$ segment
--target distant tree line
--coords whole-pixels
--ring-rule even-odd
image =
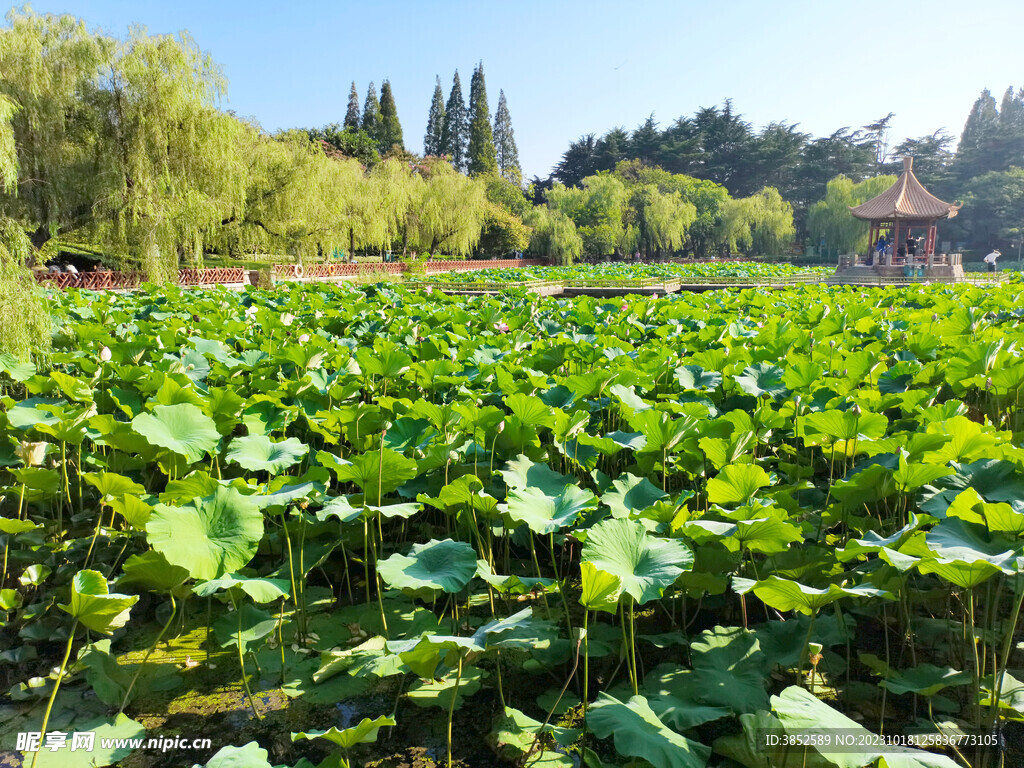
[[[841,128],[822,138],[799,131],[797,123],[773,122],[757,130],[726,100],[721,106],[702,108],[691,117],[682,116],[663,128],[651,117],[632,131],[617,126],[599,137],[589,133],[572,142],[548,179],[533,178],[535,188],[548,188],[555,182],[574,188],[595,173],[614,170],[625,159],[723,185],[731,195],[744,198],[765,187],[774,188],[793,208],[798,237],[817,243],[822,235],[833,252],[849,245],[830,239],[842,226],[840,221],[827,233],[810,215],[813,205],[826,197],[830,182],[843,175],[853,186],[877,176],[899,173],[902,156],[914,155],[914,172],[937,197],[965,202],[961,215],[942,227],[942,238],[980,248],[1017,241],[1024,235],[1024,98],[1024,89],[1007,89],[999,105],[988,90],[983,91],[968,115],[959,144],[943,128],[924,136],[906,139],[893,147],[890,143],[891,113],[861,128]],[[860,200],[861,187],[849,198]],[[843,197],[837,186],[832,199]]]

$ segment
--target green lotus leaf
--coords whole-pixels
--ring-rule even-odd
[[[158,592],[171,592],[190,578],[189,570],[179,566],[171,565],[161,553],[155,550],[150,550],[143,553],[133,555],[127,559],[122,567],[123,574],[118,580],[118,586],[129,585]]]
[[[99,572],[89,569],[78,571],[72,581],[70,603],[57,606],[71,615],[89,629],[102,634],[109,634],[127,624],[131,607],[138,601],[139,597],[114,593],[110,593],[106,579]]]
[[[780,611],[796,610],[809,616],[824,606],[846,597],[882,597],[888,599],[896,599],[890,592],[867,586],[848,587],[831,584],[825,589],[813,588],[792,580],[772,575],[760,581],[754,582],[733,578],[734,586],[737,592],[752,590],[756,596],[768,605]]]
[[[945,477],[954,473],[951,468],[934,464],[918,463],[907,464],[907,452],[900,450],[898,469],[893,474],[893,479],[898,489],[903,492],[913,491],[940,478]]]
[[[273,475],[283,471],[298,463],[307,453],[309,448],[295,437],[274,443],[265,435],[251,435],[233,439],[228,448],[226,456],[227,460],[253,472],[266,471]]]
[[[119,765],[133,752],[132,741],[138,739],[146,740],[147,732],[143,725],[123,714],[118,714],[114,718],[76,719],[73,727],[76,733],[89,732],[94,733],[94,750],[79,749],[73,752],[67,747],[56,751],[45,749],[39,750],[36,768],[94,768],[98,766]],[[72,741],[69,735],[68,744]]]
[[[833,441],[847,441],[877,439],[884,436],[889,424],[888,419],[882,415],[863,410],[859,416],[852,410],[825,410],[809,414],[801,420],[804,434],[810,437],[821,435]]]
[[[851,735],[856,743],[873,744],[872,733],[853,720],[821,701],[809,692],[798,686],[791,686],[771,698],[771,705],[786,731],[792,733],[804,733],[816,731],[823,734],[834,734],[839,732]],[[954,768],[957,764],[947,757],[932,754],[921,750],[907,749],[901,752],[888,751],[883,755],[866,747],[855,748],[844,747],[837,751],[831,751],[826,747],[815,747],[816,751],[829,763],[837,768],[862,768],[883,758],[892,767],[931,766],[935,768]]]
[[[714,391],[722,382],[722,374],[716,371],[707,371],[696,365],[688,365],[674,369],[674,377],[681,388],[686,390],[708,392]]]
[[[487,583],[501,594],[520,595],[549,592],[555,590],[556,584],[555,579],[513,575],[507,576],[494,574],[487,561],[478,559],[476,575]]]
[[[362,505],[353,506],[348,496],[341,496],[331,497],[323,507],[315,513],[318,520],[323,521],[331,517],[335,517],[342,523],[347,523],[356,520],[363,514],[364,508]]]
[[[581,556],[582,560],[591,562],[594,567],[620,579],[623,591],[642,604],[658,598],[684,571],[692,568],[694,559],[692,551],[682,541],[649,536],[643,525],[635,520],[610,519],[601,522],[590,529]]]
[[[771,486],[771,476],[759,466],[752,464],[732,464],[723,468],[717,476],[708,481],[707,486],[708,498],[710,502],[718,504],[745,504],[762,488]]]
[[[110,508],[123,517],[126,523],[136,530],[143,531],[152,513],[152,507],[141,499],[133,495],[126,495],[120,498],[116,498],[109,501]]]
[[[185,568],[195,579],[214,579],[242,568],[252,559],[263,536],[263,516],[258,506],[234,489],[219,487],[213,496],[194,500],[191,504],[179,507],[160,504],[156,506],[146,526],[147,536],[150,545],[165,556],[169,563]]]
[[[21,520],[10,518],[0,516],[0,533],[10,535],[17,534],[36,529],[41,527],[40,525],[28,520]]]
[[[629,418],[630,425],[641,432],[645,439],[645,444],[641,449],[637,449],[637,453],[652,453],[673,452],[687,436],[695,434],[699,427],[699,420],[686,416],[674,420],[667,412],[651,409],[644,411],[633,413]]]
[[[205,764],[204,768],[273,768],[269,762],[267,750],[261,747],[255,740],[241,747],[227,746],[222,748]]]
[[[216,424],[197,407],[187,403],[172,405],[156,405],[150,413],[141,413],[131,421],[133,430],[152,445],[163,448],[183,457],[190,463],[196,462],[209,452],[215,451],[221,437],[216,428]]]
[[[614,614],[617,610],[619,598],[622,592],[622,582],[619,577],[601,570],[592,562],[585,560],[580,563],[581,571],[581,593],[579,601],[587,610],[594,610],[603,611]]]
[[[354,482],[363,492],[369,503],[379,504],[380,497],[394,491],[416,476],[418,471],[416,462],[388,448],[366,452],[352,459],[351,464],[337,468],[336,473],[340,482]]]
[[[30,362],[22,362],[12,355],[7,353],[0,353],[0,373],[5,373],[13,380],[19,382],[23,382],[35,375],[37,370],[34,364]]]
[[[767,395],[777,400],[788,392],[783,380],[784,376],[783,369],[771,364],[762,362],[744,369],[742,375],[735,376],[734,380],[741,390],[750,395],[758,396]]]
[[[914,693],[924,696],[931,696],[948,687],[968,684],[973,680],[970,673],[957,670],[950,667],[940,667],[930,664],[921,664],[901,671],[893,670],[878,684],[895,694]]]
[[[602,691],[588,713],[588,725],[598,738],[613,736],[616,750],[624,756],[642,758],[657,768],[704,768],[711,754],[711,748],[690,740],[669,729],[660,721],[643,696],[634,696],[624,703]]]
[[[94,473],[82,473],[82,478],[88,483],[97,489],[101,495],[107,500],[120,497],[126,494],[145,494],[145,488],[127,477],[111,472],[104,472]]]
[[[246,601],[237,610],[223,614],[214,622],[213,629],[221,647],[240,646],[242,653],[248,652],[249,646],[270,635],[278,628],[279,620],[272,614],[256,607]]]
[[[241,574],[230,573],[218,578],[206,581],[198,585],[192,591],[201,597],[209,597],[221,590],[227,590],[237,586],[247,595],[258,603],[266,603],[289,596],[289,581],[285,579],[261,578],[248,577]]]
[[[565,487],[574,483],[574,478],[552,471],[546,464],[538,464],[533,462],[523,454],[514,459],[507,462],[506,467],[500,472],[508,488],[520,491],[531,489],[549,496],[558,496]]]
[[[505,404],[514,415],[518,417],[526,427],[554,427],[554,419],[551,408],[544,403],[540,398],[519,393],[515,393],[505,398]]]
[[[582,731],[576,729],[544,724],[511,707],[505,707],[503,718],[499,719],[491,733],[492,738],[499,754],[510,760],[523,757],[534,747],[538,733],[550,734],[557,743],[564,747],[572,746]],[[573,766],[572,760],[566,756],[552,753],[568,760],[564,765]],[[542,755],[540,759],[542,765],[560,764],[546,761]],[[530,766],[535,765],[536,751],[530,759]]]
[[[413,590],[426,589],[442,590],[449,593],[459,592],[468,584],[476,572],[476,553],[472,546],[464,542],[457,542],[450,539],[440,540],[433,539],[425,544],[414,544],[407,556],[397,553],[378,563],[377,568],[379,575],[388,585],[396,588]]]
[[[634,511],[638,512],[650,507],[660,500],[670,498],[667,494],[648,480],[628,473],[624,473],[612,483],[612,489],[602,494],[601,501],[611,509],[613,518],[626,518]]]
[[[538,489],[514,490],[509,493],[507,504],[499,506],[513,523],[525,524],[536,534],[547,534],[556,532],[575,522],[584,510],[597,506],[597,500],[593,493],[573,485],[564,487],[558,495],[547,495]]]
[[[326,731],[294,732],[290,735],[293,742],[305,739],[324,739],[333,743],[345,750],[349,749],[360,743],[372,743],[376,741],[379,729],[383,727],[396,725],[395,718],[386,716],[381,716],[375,719],[364,718],[355,726],[340,730],[335,726]]]

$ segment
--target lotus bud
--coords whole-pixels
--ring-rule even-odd
[[[505,427],[505,422],[503,421],[497,425],[497,431],[499,434],[503,432]]]
[[[851,409],[851,412],[858,418],[861,416],[862,412],[861,408],[858,403],[855,403]]]
[[[46,450],[48,443],[44,442],[33,442],[21,441],[15,451],[16,455],[23,461],[26,466],[31,467],[41,466],[45,458]]]
[[[844,368],[842,372],[842,376],[844,376],[844,377],[848,375],[848,369],[846,369]]]
[[[624,302],[623,302],[621,306],[621,311],[625,312],[628,311],[628,304]]]
[[[109,362],[112,358],[112,353],[108,346],[103,346],[100,351],[99,356],[101,361],[105,362]]]
[[[304,333],[299,336],[298,340],[300,344],[305,344],[310,340],[310,336],[308,333]]]
[[[836,345],[836,341],[833,339],[832,338],[829,342],[829,347],[834,349]]]
[[[992,377],[988,377],[985,383],[985,387],[986,391],[991,391],[993,387],[993,382],[991,378]]]
[[[939,317],[937,313],[933,313],[931,320],[934,324],[934,322],[938,321]]]

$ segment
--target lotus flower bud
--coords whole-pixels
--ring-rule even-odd
[[[31,467],[41,466],[45,458],[46,448],[49,443],[43,442],[33,442],[21,441],[15,449],[15,454],[23,461],[26,466]]]
[[[829,347],[831,348],[835,348],[836,344],[836,341],[833,339],[832,338],[829,342]]]
[[[497,425],[497,431],[499,434],[503,432],[505,427],[505,422],[503,421]]]
[[[858,403],[855,403],[851,409],[851,412],[858,418],[861,416],[862,412],[861,408]]]
[[[985,387],[986,391],[990,391],[993,387],[993,382],[991,378],[992,377],[988,377],[985,383]]]
[[[628,311],[628,304],[624,302],[623,302],[621,306],[621,311],[626,312],[624,311]]]
[[[934,322],[938,321],[939,317],[937,313],[933,313],[931,320],[933,322]]]
[[[101,361],[105,362],[109,362],[112,358],[112,353],[110,349],[106,346],[101,348],[99,355]]]

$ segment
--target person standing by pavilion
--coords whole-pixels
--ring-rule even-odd
[[[985,256],[983,260],[988,266],[988,272],[998,272],[997,261],[1001,255],[1001,252],[997,249],[993,249],[990,253]]]

